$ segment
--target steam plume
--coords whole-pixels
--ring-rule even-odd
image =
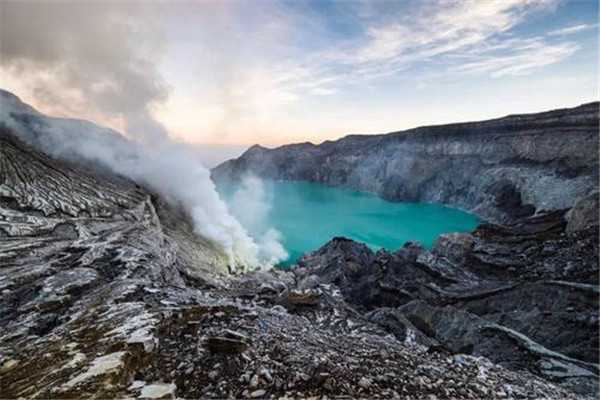
[[[119,123],[131,141],[113,131],[80,121],[54,119],[45,129],[51,134],[44,136],[42,147],[51,154],[62,157],[75,157],[98,162],[119,173],[145,183],[173,202],[182,204],[193,218],[196,231],[221,245],[233,264],[251,266],[276,263],[285,252],[273,243],[277,235],[273,232],[256,243],[231,213],[216,191],[208,170],[200,162],[197,157],[182,145],[170,141],[167,129],[152,117],[152,108],[168,97],[167,87],[157,69],[163,52],[163,35],[155,7],[139,9],[139,3],[107,3],[37,2],[4,2],[0,4],[0,73],[18,73],[26,76],[36,97],[46,103],[56,103],[75,113],[82,110],[94,112],[104,118]],[[24,106],[4,96],[0,113],[1,120],[16,128],[27,139],[27,130],[12,118],[11,112],[24,113]]]
[[[258,239],[259,247],[259,257],[266,265],[272,265],[287,258],[288,254],[281,244],[281,240],[280,233],[266,224],[269,219],[268,215],[271,208],[272,200],[269,195],[262,180],[253,175],[246,175],[241,181],[240,187],[235,193],[231,202],[232,212],[237,219]]]

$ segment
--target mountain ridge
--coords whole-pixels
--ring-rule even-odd
[[[303,180],[371,192],[391,201],[418,201],[443,203],[470,211],[491,222],[507,222],[523,215],[531,215],[537,211],[571,208],[576,200],[598,186],[598,114],[600,103],[594,102],[575,107],[531,114],[513,115],[491,120],[444,125],[427,126],[385,134],[371,135],[350,135],[335,141],[328,141],[318,145],[293,144],[271,149],[254,146],[238,158],[224,162],[212,170],[213,179],[239,179],[242,174],[252,173],[262,177],[274,179]]]
[[[551,115],[553,114],[568,113],[580,109],[596,111],[600,108],[600,101],[587,102],[571,107],[563,107],[544,111],[525,113],[519,113],[509,114],[499,117],[487,119],[464,121],[437,124],[421,125],[411,128],[380,133],[348,133],[336,139],[328,139],[319,143],[315,143],[310,141],[289,143],[273,147],[269,146],[265,146],[258,143],[252,145],[247,150],[256,147],[261,149],[272,150],[294,146],[310,145],[316,147],[326,144],[330,145],[345,139],[360,138],[369,138],[403,134],[409,134],[423,130],[439,128],[458,127],[488,123],[498,122],[506,120],[516,120],[525,119],[531,117],[541,116],[545,114]]]

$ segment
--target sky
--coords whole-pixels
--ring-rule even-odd
[[[0,1],[0,85],[49,115],[88,119],[134,136],[136,131],[164,130],[174,139],[187,142],[209,153],[222,151],[234,156],[253,143],[269,146],[308,141],[316,143],[354,133],[366,134],[390,132],[425,125],[492,118],[509,114],[541,111],[598,100],[598,2],[594,0],[358,1],[290,1],[101,2]]]

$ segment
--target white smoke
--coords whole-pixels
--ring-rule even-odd
[[[42,148],[47,152],[57,157],[90,161],[101,164],[119,174],[129,177],[154,189],[171,203],[183,206],[192,218],[196,232],[200,235],[214,241],[220,245],[229,258],[232,267],[246,268],[269,267],[286,258],[287,254],[278,241],[280,237],[276,231],[268,230],[254,241],[219,196],[208,170],[203,166],[195,153],[184,145],[172,142],[164,138],[153,146],[127,139],[113,131],[85,121],[53,118],[46,117],[20,102],[9,94],[0,92],[0,121],[14,130],[25,140]],[[264,224],[269,207],[262,182],[256,178],[246,179],[237,193],[233,207],[241,209],[236,211],[252,227]],[[253,221],[248,220],[249,215],[254,217]]]
[[[288,254],[281,243],[281,234],[275,229],[268,226],[269,216],[273,199],[266,189],[264,182],[259,178],[253,175],[246,175],[241,180],[240,186],[235,192],[230,202],[231,208],[234,215],[257,239],[259,246],[259,258],[267,265],[273,265],[288,258]]]
[[[243,177],[237,189],[229,202],[232,208],[234,214],[242,224],[250,230],[256,232],[264,229],[264,222],[268,220],[268,214],[271,208],[272,199],[268,195],[263,181],[254,175],[247,174]]]
[[[156,190],[169,200],[183,205],[192,217],[195,229],[197,233],[220,244],[229,258],[232,265],[238,265],[256,267],[271,259],[264,260],[259,257],[259,248],[242,226],[231,214],[226,205],[220,198],[210,177],[210,173],[200,162],[197,157],[180,145],[162,145],[156,149],[145,149],[134,163],[116,163],[117,168],[124,168],[120,172],[125,174],[129,171],[128,175],[139,181],[144,182]]]
[[[93,115],[122,127],[129,140],[116,132],[84,121],[45,118],[6,93],[0,93],[0,121],[13,126],[26,141],[33,142],[55,156],[95,161],[116,172],[146,184],[173,203],[181,204],[192,217],[197,233],[220,244],[233,265],[254,267],[264,264],[273,264],[282,257],[281,247],[273,243],[277,237],[275,233],[253,240],[219,197],[208,171],[188,148],[170,140],[168,131],[153,117],[153,109],[168,98],[168,86],[161,76],[159,68],[165,48],[165,34],[161,16],[164,11],[159,3],[145,6],[137,2],[54,2],[23,1],[0,3],[0,78],[21,82],[39,103],[59,113],[73,115]],[[29,114],[38,116],[37,128],[43,135],[34,137],[31,131],[36,122],[12,119],[11,110],[16,114]]]

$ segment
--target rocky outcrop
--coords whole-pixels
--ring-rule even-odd
[[[415,201],[443,203],[471,211],[491,222],[506,222],[530,215],[537,211],[565,209],[572,207],[576,200],[598,187],[599,102],[573,108],[526,115],[515,115],[487,121],[424,127],[381,135],[350,135],[336,141],[327,141],[317,146],[310,143],[288,145],[273,149],[254,146],[237,159],[226,162],[212,170],[215,179],[236,179],[249,172],[268,178],[312,181],[334,186],[344,186],[375,193],[391,201]]]
[[[566,217],[568,222],[567,227],[567,232],[578,232],[592,226],[598,225],[600,222],[600,192],[596,191],[583,198],[579,199],[568,213]]]
[[[532,373],[581,393],[598,393],[599,310],[600,302],[598,244],[599,231],[596,224],[575,232],[568,231],[564,212],[553,212],[523,219],[510,225],[482,225],[471,234],[449,234],[441,236],[431,252],[411,242],[393,254],[383,251],[373,252],[365,245],[342,238],[335,238],[318,250],[303,256],[294,272],[298,279],[336,285],[347,302],[366,314],[369,320],[381,326],[402,341],[411,340],[424,346],[457,354],[462,353],[485,357],[508,368]]]

